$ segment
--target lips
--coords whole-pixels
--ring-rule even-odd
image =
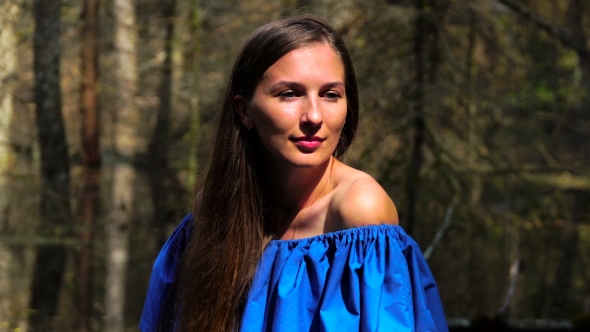
[[[289,139],[294,142],[297,146],[305,150],[313,150],[319,147],[321,144],[325,139],[318,136],[303,136],[301,137],[293,138]]]

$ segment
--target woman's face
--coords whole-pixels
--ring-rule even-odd
[[[258,85],[250,102],[245,101],[239,96],[235,97],[236,108],[246,128],[255,128],[263,145],[272,159],[280,164],[286,163],[298,167],[313,167],[326,161],[336,149],[345,120],[347,111],[344,68],[340,58],[328,44],[314,44],[292,51],[283,56],[266,71]]]

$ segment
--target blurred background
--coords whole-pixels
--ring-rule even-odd
[[[135,331],[139,320],[154,258],[169,234],[191,207],[193,188],[210,146],[212,124],[232,62],[243,40],[257,26],[282,17],[309,12],[324,16],[342,34],[352,53],[360,88],[361,118],[357,141],[344,160],[351,165],[371,174],[383,185],[398,207],[401,224],[427,252],[450,324],[456,327],[494,320],[522,327],[579,326],[590,318],[590,49],[586,38],[590,31],[590,2],[579,0],[173,0],[0,0],[0,331]]]

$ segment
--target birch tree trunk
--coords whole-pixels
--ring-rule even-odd
[[[19,6],[12,1],[2,1],[0,5],[0,47],[0,104],[0,230],[13,229],[14,220],[13,216],[19,214],[15,210],[15,196],[11,179],[13,170],[16,166],[16,155],[12,147],[11,129],[14,124],[15,107],[13,95],[17,61],[17,33],[15,24],[20,17]],[[7,329],[27,329],[25,314],[29,303],[22,303],[22,294],[24,290],[24,297],[28,297],[28,291],[29,285],[22,279],[30,280],[21,276],[26,274],[26,263],[22,260],[23,255],[27,250],[21,246],[17,248],[13,245],[0,243],[0,321]]]
[[[65,136],[64,123],[61,111],[60,67],[60,0],[34,0],[34,14],[36,24],[34,38],[34,59],[36,119],[41,156],[41,225],[40,232],[51,236],[68,235],[71,224],[71,216],[69,196],[69,160]],[[33,331],[43,331],[49,328],[51,319],[55,315],[58,301],[58,294],[61,286],[66,254],[64,246],[59,244],[38,245],[32,288],[30,326]]]
[[[14,89],[11,83],[14,76],[17,60],[16,47],[17,49],[17,40],[13,22],[16,21],[19,10],[18,6],[10,1],[0,2],[0,12],[4,14],[0,16],[0,25],[2,28],[0,31],[0,83],[2,87],[0,90],[0,188],[5,188],[6,175],[11,159],[14,158],[12,150],[10,146],[10,128],[14,111],[13,98]],[[0,211],[4,211],[7,205],[8,195],[0,194]],[[7,193],[3,189],[0,193]],[[2,314],[2,310],[0,310],[0,315]]]
[[[107,266],[105,303],[106,313],[104,327],[105,331],[114,332],[124,331],[125,284],[129,252],[129,227],[133,216],[134,196],[134,184],[136,176],[136,172],[133,166],[133,159],[138,151],[139,145],[137,127],[140,121],[140,115],[135,104],[135,99],[137,80],[137,65],[136,44],[137,38],[134,2],[130,0],[114,0],[115,31],[115,48],[117,63],[117,107],[113,133],[116,158],[113,171],[112,188],[112,211],[110,221],[106,227],[107,239]]]

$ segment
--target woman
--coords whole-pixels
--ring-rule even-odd
[[[300,16],[267,24],[254,31],[244,45],[233,67],[218,120],[211,160],[202,185],[195,200],[193,215],[186,218],[168,240],[155,262],[140,327],[144,331],[325,331],[446,331],[446,325],[435,283],[417,245],[400,229],[395,205],[377,182],[368,175],[343,164],[339,159],[351,144],[357,127],[359,106],[355,76],[350,56],[342,40],[326,22],[314,16]]]

